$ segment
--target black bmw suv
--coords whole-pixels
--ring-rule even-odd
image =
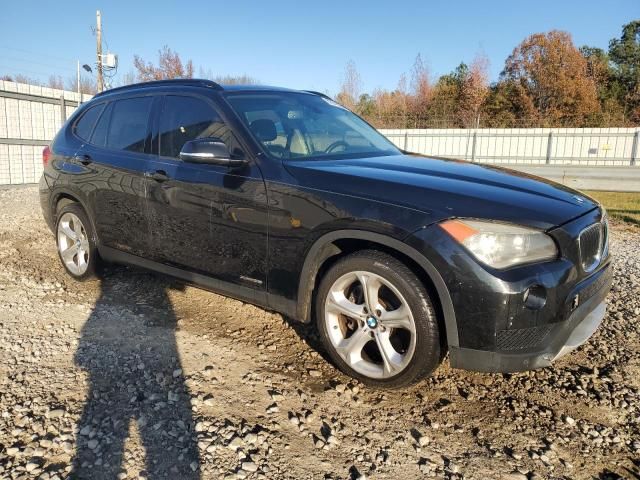
[[[154,270],[275,311],[302,322],[314,322],[333,361],[345,372],[370,385],[390,388],[409,384],[434,371],[449,350],[452,367],[489,372],[509,372],[546,366],[586,340],[602,321],[611,280],[607,219],[604,209],[585,195],[552,182],[495,167],[416,155],[401,151],[360,118],[321,93],[252,86],[222,86],[206,80],[176,80],[145,83],[108,90],[80,107],[43,152],[44,172],[39,186],[43,213],[56,238],[60,260],[70,275],[80,280],[93,276],[100,261],[130,264]]]

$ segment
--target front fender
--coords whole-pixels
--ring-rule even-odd
[[[433,265],[419,250],[421,244],[420,231],[408,237],[409,242],[404,242],[388,236],[368,231],[345,229],[330,232],[317,239],[310,248],[304,262],[298,291],[297,318],[304,322],[309,322],[311,318],[311,307],[313,290],[319,268],[326,259],[341,252],[334,242],[338,240],[362,240],[377,244],[396,251],[408,257],[418,265],[432,282],[438,296],[444,318],[447,339],[450,346],[458,346],[458,333],[456,319],[450,295],[446,285],[441,275]]]

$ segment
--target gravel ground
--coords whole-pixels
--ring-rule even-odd
[[[53,238],[41,218],[35,187],[0,189],[0,478],[143,478],[408,479],[426,477],[459,479],[640,479],[640,343],[637,321],[640,316],[640,229],[618,224],[612,228],[612,249],[615,254],[615,281],[607,317],[596,335],[576,352],[546,370],[516,374],[481,374],[451,370],[446,360],[433,377],[412,388],[386,393],[358,385],[325,361],[312,329],[289,323],[279,315],[136,269],[114,266],[107,269],[104,280],[78,283],[66,276],[57,259]]]

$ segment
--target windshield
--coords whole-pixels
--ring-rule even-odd
[[[399,150],[388,140],[360,118],[331,100],[318,95],[293,92],[266,92],[229,94],[225,97],[251,131],[254,136],[271,156],[284,159],[339,158],[349,158],[359,156],[378,156],[400,154]]]

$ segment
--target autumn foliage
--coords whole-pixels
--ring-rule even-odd
[[[160,80],[180,78],[192,78],[194,72],[193,63],[189,59],[184,65],[178,53],[171,50],[168,46],[164,46],[158,53],[158,64],[157,66],[150,62],[145,61],[137,55],[134,56],[134,66],[137,71],[137,77],[139,81],[145,81]]]
[[[512,82],[522,90],[523,101],[532,105],[532,114],[542,121],[552,124],[564,124],[565,120],[582,125],[599,112],[600,107],[597,96],[595,78],[588,76],[587,61],[573,43],[570,35],[566,32],[552,31],[546,34],[533,34],[514,49],[513,53],[507,58],[503,74],[504,82]]]
[[[522,41],[507,59],[499,80],[490,85],[488,74],[488,59],[480,54],[468,64],[462,63],[452,72],[433,80],[419,54],[411,70],[409,89],[403,73],[395,90],[375,90],[372,94],[360,93],[362,81],[353,61],[349,62],[342,89],[336,99],[363,116],[377,127],[398,128],[540,127],[549,126],[583,127],[592,126],[632,126],[640,123],[640,19],[624,26],[621,38],[610,41],[609,52],[593,47],[576,48],[569,33],[560,31],[533,34]]]

